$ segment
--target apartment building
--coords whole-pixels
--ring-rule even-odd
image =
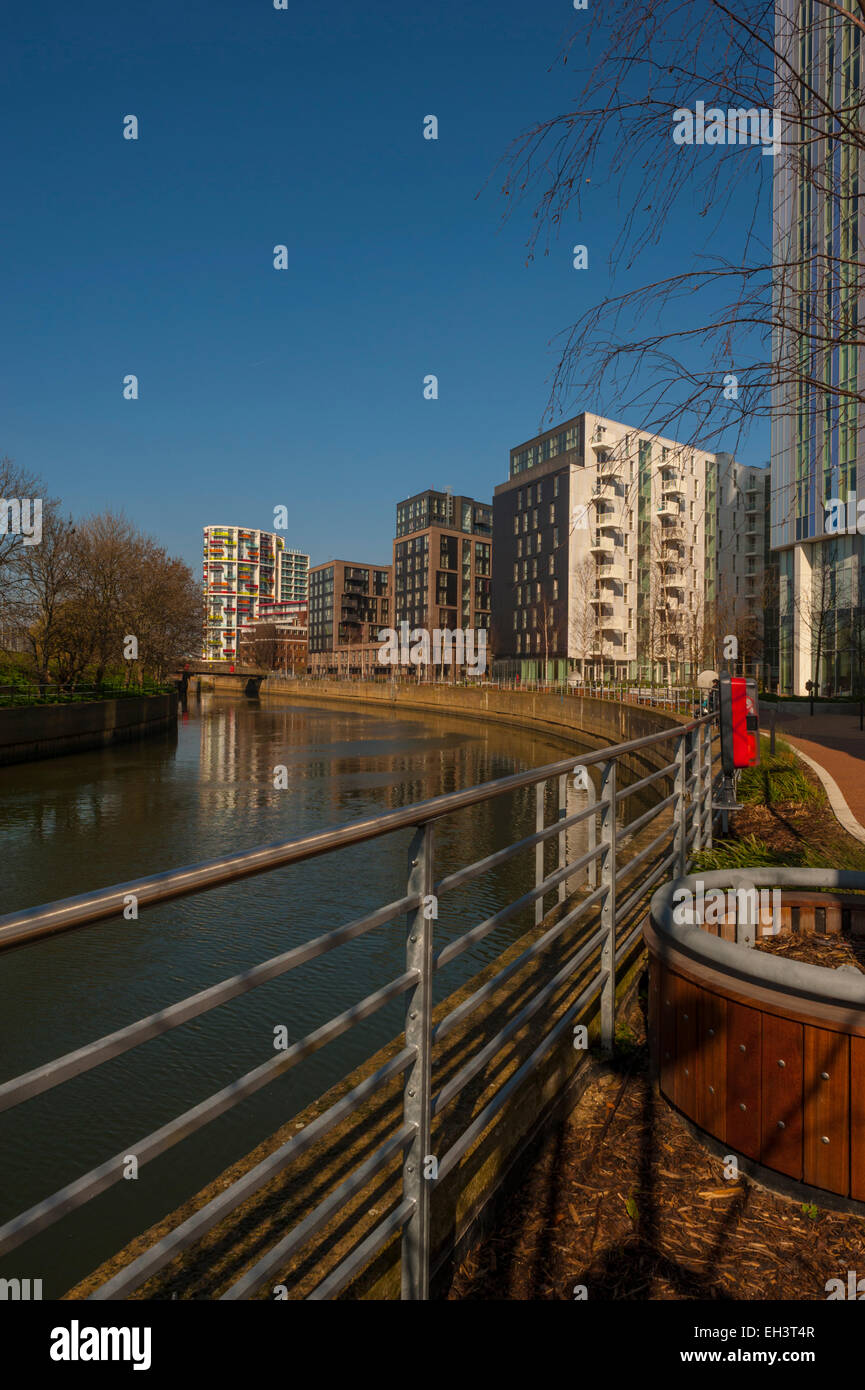
[[[398,503],[393,554],[395,627],[406,621],[411,630],[489,630],[491,621],[492,549],[493,510],[491,505],[463,495],[455,496],[449,491],[427,490]]]
[[[685,681],[721,658],[721,638],[734,634],[740,646],[740,662],[755,661],[762,634],[753,628],[755,599],[762,582],[762,561],[750,552],[749,489],[766,471],[744,468],[726,454],[712,454],[587,412],[512,449],[509,479],[494,490],[493,651],[496,672],[563,680],[572,673],[589,680]],[[720,623],[722,595],[729,617]]]
[[[778,0],[776,7],[776,102],[782,117],[782,145],[773,163],[774,365],[771,460],[772,480],[771,536],[779,571],[779,660],[781,692],[803,695],[812,682],[820,695],[865,693],[865,541],[856,528],[832,535],[826,523],[828,502],[865,498],[865,454],[861,448],[858,415],[865,392],[865,357],[860,348],[863,307],[861,190],[865,185],[865,159],[861,142],[865,40],[855,6],[820,6],[812,0]]]
[[[251,528],[212,525],[204,527],[203,571],[204,593],[204,624],[203,657],[212,660],[233,660],[237,658],[239,630],[262,617],[262,606],[267,612],[269,605],[305,600],[310,557],[297,550],[286,550],[284,539],[273,533]]]
[[[311,568],[309,575],[309,670],[314,675],[362,676],[379,673],[385,669],[379,665],[378,656],[381,644],[377,637],[380,629],[393,626],[392,568],[388,566],[333,560]]]
[[[308,617],[306,601],[289,600],[271,605],[262,603],[260,617],[239,629],[238,661],[272,671],[280,671],[293,675],[305,675],[308,668]]]

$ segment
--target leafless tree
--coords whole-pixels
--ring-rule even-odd
[[[813,86],[800,65],[798,44],[770,0],[612,0],[576,17],[574,35],[559,55],[564,72],[576,71],[575,95],[567,111],[540,121],[518,137],[502,160],[507,216],[524,203],[534,210],[527,255],[549,254],[563,229],[591,221],[600,201],[623,208],[618,235],[608,249],[612,274],[631,273],[641,254],[671,231],[680,239],[677,215],[693,205],[705,220],[707,253],[686,257],[677,273],[623,288],[591,306],[561,334],[546,416],[548,420],[584,401],[609,414],[633,413],[646,430],[711,447],[737,448],[752,424],[769,417],[773,386],[793,409],[796,392],[813,392],[822,422],[843,424],[849,404],[862,405],[858,385],[825,368],[839,343],[863,346],[856,304],[862,267],[854,248],[828,237],[773,243],[770,189],[773,171],[782,165],[811,198],[839,198],[833,168],[838,151],[854,170],[865,139],[860,84],[836,84],[831,101]],[[833,30],[837,48],[865,33],[865,0],[816,0],[810,32]],[[697,110],[722,112],[721,143],[674,143],[675,114]],[[760,113],[777,113],[775,157],[763,155]],[[790,515],[796,501],[793,488],[780,506]],[[842,216],[856,217],[855,203],[849,198]],[[807,312],[803,313],[801,285],[808,285]]]

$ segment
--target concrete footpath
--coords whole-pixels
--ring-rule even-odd
[[[858,711],[852,714],[778,715],[776,733],[792,746],[817,774],[825,787],[830,804],[840,823],[856,838],[865,844],[865,731],[859,731]]]

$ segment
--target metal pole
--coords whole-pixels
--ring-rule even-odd
[[[416,829],[409,851],[408,894],[419,894],[421,899],[418,908],[407,916],[406,967],[420,972],[420,979],[406,995],[405,1044],[417,1048],[415,1061],[406,1073],[404,1091],[404,1120],[415,1127],[415,1134],[403,1155],[403,1196],[414,1203],[412,1214],[403,1231],[401,1269],[401,1296],[403,1300],[427,1300],[429,1296],[430,1243],[429,1224],[430,1181],[424,1177],[424,1163],[430,1152],[431,1102],[431,1047],[434,904],[433,892],[433,822]]]
[[[567,814],[567,774],[559,776],[558,785],[558,816],[559,820],[565,819]],[[566,831],[562,831],[558,837],[558,868],[563,868],[567,864]],[[559,885],[558,894],[558,900],[560,904],[565,902],[567,893],[567,884],[564,879]]]
[[[707,724],[699,731],[704,741],[704,783],[702,791],[703,821],[702,844],[703,848],[711,848],[713,837],[712,793],[713,781],[712,758],[712,724]]]
[[[687,735],[680,735],[677,741],[677,752],[676,756],[677,768],[674,784],[674,789],[677,797],[674,807],[676,822],[674,846],[676,852],[678,873],[681,878],[685,875],[687,867],[687,797],[686,793],[687,771]]]
[[[703,803],[703,745],[701,736],[702,730],[696,729],[688,736],[689,752],[693,754],[691,770],[691,785],[692,789],[691,808],[691,821],[694,833],[692,852],[697,853],[702,847]]]
[[[544,830],[544,808],[545,782],[541,781],[536,784],[536,820],[535,827],[536,831]],[[544,842],[540,842],[535,849],[535,887],[539,886],[544,877]],[[536,925],[541,923],[544,915],[543,902],[543,896],[537,898],[535,902],[534,919]]]
[[[593,815],[587,818],[587,850],[593,850],[597,848],[597,816]],[[596,857],[590,861],[587,867],[587,883],[590,890],[594,890],[597,886],[598,866],[598,861]],[[586,781],[587,785],[587,805],[594,807],[597,803],[597,797],[593,781],[587,769]]]
[[[607,971],[607,979],[602,987],[601,1000],[601,1042],[605,1050],[612,1051],[615,1033],[615,1002],[616,980],[615,957],[616,905],[616,764],[612,757],[604,766],[601,788],[601,843],[606,846],[606,852],[601,858],[601,886],[605,891],[602,901],[601,922],[605,937],[601,952],[601,972]]]

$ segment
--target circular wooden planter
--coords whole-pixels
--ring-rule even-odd
[[[695,875],[667,884],[654,895],[645,934],[649,955],[649,1038],[653,1066],[663,1096],[687,1118],[733,1153],[759,1164],[766,1174],[825,1191],[843,1199],[865,1202],[865,976],[861,972],[812,966],[753,949],[755,935],[800,932],[865,934],[865,900],[852,895],[865,889],[865,872],[769,868]],[[756,922],[749,888],[781,891]],[[727,895],[719,912],[717,893]]]

